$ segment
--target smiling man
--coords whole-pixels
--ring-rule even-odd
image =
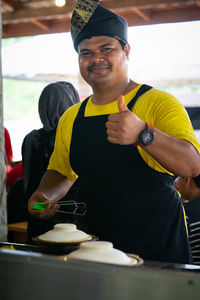
[[[97,0],[77,1],[71,21],[71,32],[75,50],[78,52],[80,71],[82,76],[92,88],[93,94],[83,102],[69,108],[61,118],[57,130],[55,146],[48,168],[38,188],[29,200],[29,212],[37,218],[48,218],[52,216],[54,206],[50,206],[51,202],[58,201],[69,189],[75,180],[79,178],[78,200],[86,202],[87,212],[82,222],[87,225],[88,231],[101,239],[113,242],[115,248],[121,249],[127,253],[136,253],[144,259],[159,261],[182,263],[192,263],[181,200],[173,185],[173,174],[184,176],[197,176],[200,172],[200,146],[197,141],[191,123],[183,106],[173,96],[145,85],[134,82],[128,75],[128,65],[130,49],[127,37],[127,23],[124,19],[99,5]],[[40,211],[31,210],[31,204],[39,201],[46,201],[50,210]]]
[[[99,37],[95,36],[89,39],[84,39],[79,45],[79,59],[80,71],[83,77],[93,88],[95,95],[103,92],[107,94],[110,101],[110,102],[115,101],[119,94],[117,90],[115,96],[115,89],[110,89],[110,84],[114,88],[116,84],[119,84],[119,78],[121,75],[122,81],[120,84],[121,88],[121,92],[124,92],[124,85],[128,86],[129,80],[127,72],[128,68],[128,57],[130,48],[128,43],[124,47],[124,52],[120,44],[116,39],[106,36]],[[102,97],[104,102],[106,100]],[[107,93],[109,92],[109,96]]]

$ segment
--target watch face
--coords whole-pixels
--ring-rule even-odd
[[[139,137],[139,140],[142,145],[146,146],[152,143],[152,142],[154,138],[154,131],[148,128],[146,128],[146,129],[142,131]]]

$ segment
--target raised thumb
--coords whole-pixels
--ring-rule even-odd
[[[128,111],[128,109],[124,101],[124,97],[122,94],[118,99],[118,104],[119,112]]]

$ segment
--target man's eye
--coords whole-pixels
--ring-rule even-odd
[[[106,47],[104,48],[102,48],[102,52],[107,52],[112,51],[112,48]]]
[[[80,53],[80,56],[87,56],[91,54],[90,52],[84,52]]]

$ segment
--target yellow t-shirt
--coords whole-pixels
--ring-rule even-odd
[[[152,89],[139,97],[134,106],[133,111],[139,118],[148,123],[149,123],[161,131],[169,135],[177,138],[184,139],[192,143],[200,154],[200,146],[196,138],[194,131],[187,113],[182,104],[173,96],[165,92],[156,89]],[[81,103],[79,103],[72,106],[64,113],[60,119],[57,130],[54,150],[49,163],[48,169],[57,171],[68,178],[69,180],[73,181],[77,178],[77,174],[71,169],[69,158],[70,147],[73,125]],[[105,105],[97,105],[93,104],[90,97],[86,106],[85,113],[85,117],[90,116],[110,114],[119,112],[117,101],[115,101]],[[160,172],[172,174],[164,168],[142,148],[138,147],[139,152],[144,161],[152,168]],[[140,85],[125,95],[124,100],[127,105],[136,94],[141,85]]]

